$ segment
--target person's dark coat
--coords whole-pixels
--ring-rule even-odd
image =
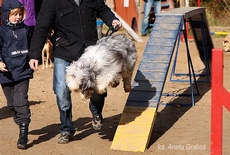
[[[55,39],[54,46],[54,57],[60,58],[67,61],[71,61],[76,60],[80,57],[83,52],[85,47],[95,44],[98,39],[96,21],[97,17],[101,18],[106,25],[110,27],[114,19],[117,19],[110,9],[105,3],[104,0],[81,0],[81,3],[79,7],[73,0],[44,0],[41,7],[37,20],[37,23],[34,31],[29,54],[30,59],[41,60],[41,54],[43,46],[46,40],[47,35],[49,31],[51,25],[55,32],[54,35]]]
[[[2,6],[2,24],[0,27],[0,61],[4,62],[6,64],[6,68],[9,72],[1,72],[0,70],[0,84],[8,83],[26,79],[29,79],[33,77],[33,72],[30,67],[29,65],[28,48],[28,41],[27,43],[28,35],[28,30],[26,26],[25,26],[23,22],[16,24],[11,23],[8,21],[8,17],[10,10],[23,6],[16,0],[4,0]]]

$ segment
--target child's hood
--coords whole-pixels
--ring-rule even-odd
[[[23,14],[23,20],[25,17],[26,12],[23,6],[20,2],[17,1],[19,0],[4,0],[2,6],[2,23],[3,25],[7,25],[9,23],[8,18],[8,16],[11,10],[16,9],[14,8],[22,7],[24,11]]]

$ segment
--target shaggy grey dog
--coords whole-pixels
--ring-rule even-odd
[[[123,34],[118,34],[120,35],[108,36],[103,38],[97,41],[96,45],[93,45],[86,48],[84,53],[78,60],[71,63],[71,65],[66,68],[66,81],[68,88],[72,91],[80,92],[83,96],[83,98],[87,99],[91,97],[94,90],[99,94],[102,94],[106,92],[108,87],[117,87],[122,78],[123,82],[123,85],[125,92],[130,92],[131,88],[131,81],[133,72],[137,58],[137,53],[135,45],[132,40],[128,38]]]

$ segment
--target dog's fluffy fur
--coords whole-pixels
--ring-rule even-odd
[[[66,82],[68,87],[72,91],[80,92],[85,99],[90,98],[94,90],[99,94],[102,94],[106,92],[108,87],[114,87],[118,86],[121,79],[123,80],[123,85],[125,92],[130,92],[131,88],[131,80],[137,57],[135,44],[128,38],[123,34],[118,34],[120,35],[108,36],[101,39],[94,45],[87,47],[85,51],[78,61],[71,62],[71,65],[66,68]]]
[[[223,48],[224,52],[230,52],[230,32],[225,38],[223,42]]]

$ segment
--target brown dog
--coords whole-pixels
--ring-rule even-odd
[[[223,51],[226,52],[230,52],[230,32],[225,38],[223,42]]]
[[[42,53],[42,69],[50,67],[52,67],[52,60],[53,50],[53,46],[52,42],[48,39],[47,39],[43,48]]]
[[[50,40],[54,33],[54,30],[52,29],[51,28],[48,34],[47,39],[44,45],[42,52],[42,69],[50,67],[52,67],[52,63],[53,51],[53,45],[51,41]]]

